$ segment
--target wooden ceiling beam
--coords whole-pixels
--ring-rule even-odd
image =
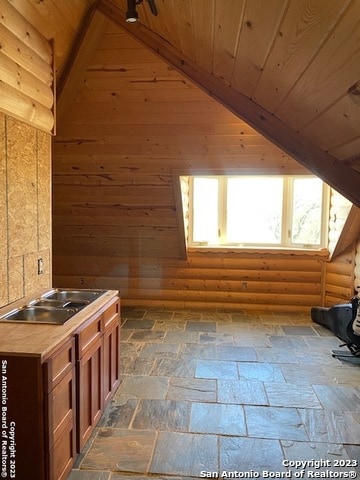
[[[268,111],[228,85],[222,80],[204,71],[164,40],[139,23],[133,24],[125,23],[125,12],[104,0],[100,0],[97,7],[106,16],[179,71],[206,92],[276,145],[356,205],[360,207],[360,174],[343,162],[338,160],[298,133],[290,128]]]

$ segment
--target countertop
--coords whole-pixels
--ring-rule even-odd
[[[100,310],[112,299],[120,294],[117,290],[109,290],[84,308],[62,325],[25,323],[5,322],[0,322],[0,355],[20,355],[37,356],[41,357],[41,361],[45,361],[50,354],[64,341],[73,335],[76,331],[87,319]],[[0,316],[14,309],[25,305],[34,299],[39,297],[50,290],[49,288],[17,301],[7,306],[0,309]]]

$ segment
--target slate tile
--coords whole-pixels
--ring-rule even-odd
[[[122,326],[122,329],[132,329],[137,330],[141,329],[142,330],[150,330],[152,329],[154,325],[154,321],[141,319],[127,319]]]
[[[255,405],[268,405],[269,403],[263,383],[255,381],[225,380],[218,380],[218,402],[223,403]]]
[[[358,365],[349,365],[345,364],[347,365],[342,365],[337,367],[331,366],[322,366],[323,370],[327,377],[331,377],[334,381],[333,383],[338,383],[336,384],[342,385],[358,387],[360,386],[360,369]]]
[[[188,402],[172,400],[149,400],[140,400],[137,410],[132,422],[131,428],[135,429],[165,431],[163,430],[178,431],[188,431],[190,418],[190,412],[191,404]]]
[[[156,432],[124,429],[100,429],[91,447],[85,457],[82,464],[82,468],[87,469],[91,469],[132,472],[139,473],[143,473],[148,471],[149,466],[156,440]]]
[[[109,472],[78,470],[73,470],[70,474],[67,480],[109,480],[110,478],[111,473]]]
[[[296,325],[298,326],[286,325],[281,325],[281,329],[282,329],[285,335],[294,335],[309,336],[313,336],[318,337],[318,335],[315,329],[311,326],[302,326]]]
[[[141,351],[139,355],[141,358],[143,357],[155,359],[156,358],[172,358],[176,357],[179,352],[180,348],[179,344],[163,344],[153,343],[144,346]]]
[[[152,358],[138,358],[134,359],[132,358],[124,357],[121,361],[121,367],[123,375],[150,375],[155,360]]]
[[[288,349],[278,348],[256,348],[256,352],[259,362],[282,363],[298,363],[298,359],[292,350]]]
[[[216,322],[208,321],[209,322],[201,321],[187,321],[185,329],[187,331],[207,332],[211,332],[215,333],[216,331]]]
[[[333,472],[337,472],[349,470],[350,469],[343,469],[338,467],[334,467],[334,461],[344,460],[348,460],[349,458],[345,445],[340,444],[299,442],[293,441],[281,441],[281,443],[284,453],[286,459],[292,461],[306,460],[310,461],[313,460],[318,463],[319,467],[315,467],[310,464],[305,470],[308,471],[319,472],[329,470]],[[330,469],[325,465],[328,460],[330,463],[331,467]],[[302,467],[298,469],[292,468],[292,472],[302,470]]]
[[[247,347],[271,347],[270,339],[271,337],[267,335],[259,334],[253,334],[249,332],[248,334],[240,333],[233,333],[234,341],[235,345],[239,345]]]
[[[199,343],[199,332],[187,331],[188,332],[182,331],[178,331],[174,330],[176,331],[167,331],[163,340],[164,343],[170,343],[172,344],[176,343],[187,344],[195,344]]]
[[[180,353],[178,358],[187,359],[213,359],[217,357],[216,350],[216,345],[210,344],[182,344]]]
[[[322,408],[318,398],[311,386],[285,383],[264,382],[264,384],[267,396],[268,397],[270,406],[288,407],[311,408]]]
[[[156,443],[153,457],[150,468],[150,474],[186,475],[199,477],[201,471],[218,471],[218,441],[216,436],[212,435],[169,432],[160,432]]]
[[[238,379],[238,375],[237,366],[236,362],[224,361],[198,360],[196,365],[195,376],[197,378],[230,379]]]
[[[322,405],[324,409],[332,410],[345,411],[354,411],[360,408],[360,390],[351,389],[351,387],[345,387],[322,385],[314,385],[313,388]]]
[[[174,312],[170,310],[147,310],[145,314],[144,318],[148,320],[164,321],[168,321],[173,319]]]
[[[285,382],[285,380],[281,369],[279,365],[270,363],[260,363],[242,362],[238,362],[239,376],[240,380],[247,380],[275,382]]]
[[[160,342],[164,339],[166,332],[162,331],[151,331],[143,330],[144,331],[136,330],[138,331],[134,331],[130,337],[131,342],[132,341],[143,342]]]
[[[125,394],[134,396],[135,398],[144,399],[163,399],[165,398],[168,386],[168,378],[157,376],[128,376],[130,377],[125,377],[118,390],[115,395]]]
[[[229,472],[234,471],[249,472],[253,470],[257,472],[268,471],[277,472],[286,470],[282,465],[283,455],[279,440],[273,440],[253,438],[243,437],[220,437],[220,472]]]
[[[233,343],[233,336],[232,334],[224,333],[210,333],[212,332],[205,333],[201,333],[200,331],[199,337],[199,341],[203,343],[211,343],[216,344],[229,343]]]
[[[282,348],[289,350],[297,349],[301,351],[310,351],[310,347],[303,337],[299,336],[281,335],[270,335],[269,340],[270,346]]]
[[[248,434],[251,437],[278,439],[282,439],[308,441],[309,439],[301,418],[295,408],[266,407],[262,406],[246,406],[244,407]]]
[[[204,403],[193,403],[191,409],[190,432],[197,433],[208,433],[224,435],[235,435],[242,436],[246,435],[246,430],[244,414],[242,406],[238,405],[228,404]]]
[[[359,415],[354,412],[348,412],[331,410],[299,409],[299,413],[307,431],[309,437],[311,441],[322,443],[349,444],[357,445],[359,443],[360,435],[360,430]]]
[[[196,363],[196,359],[173,359],[161,358],[156,360],[154,366],[150,374],[154,376],[177,377],[189,377],[193,378],[195,374]]]
[[[181,378],[175,378],[170,378],[167,396],[168,399],[207,402],[215,402],[217,398],[217,384],[216,380],[210,379]]]
[[[105,410],[99,423],[99,427],[127,428],[129,425],[138,404],[138,400],[132,397],[125,395],[121,395],[117,396],[114,396],[112,400]]]
[[[175,311],[173,317],[174,321],[201,321],[203,316],[203,315],[202,311],[186,310],[182,311]]]
[[[255,362],[258,360],[255,348],[228,344],[222,344],[216,346],[216,357],[218,360],[235,361],[240,361]]]
[[[320,365],[307,365],[305,369],[303,365],[291,364],[280,364],[281,369],[285,378],[287,382],[294,384],[308,384],[306,385],[319,384],[332,385],[337,384],[336,378],[332,375],[330,370],[327,375],[324,367]]]

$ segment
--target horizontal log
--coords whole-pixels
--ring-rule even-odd
[[[326,288],[331,285],[335,287],[336,286],[340,287],[351,288],[353,282],[351,273],[347,275],[346,274],[328,273],[327,272],[326,279]]]
[[[52,63],[50,64],[46,62],[34,52],[31,48],[26,45],[2,25],[0,25],[1,52],[36,77],[42,82],[51,87],[53,83],[53,70]]]
[[[11,59],[3,54],[0,48],[0,80],[11,87],[26,95],[30,98],[50,109],[52,108],[54,99],[52,89],[47,85],[20,66]]]
[[[124,275],[127,277],[149,278],[153,278],[155,283],[157,277],[165,282],[169,282],[173,279],[194,280],[198,279],[209,280],[215,280],[219,282],[230,280],[253,281],[258,281],[279,283],[288,282],[297,282],[301,284],[315,284],[320,285],[321,281],[321,272],[291,272],[271,271],[243,270],[240,262],[238,269],[191,269],[184,267],[175,268],[171,267],[165,267],[154,259],[152,264],[149,259],[143,261],[137,266],[128,263],[125,259],[109,257],[88,257],[78,256],[76,261],[71,257],[56,256],[54,260],[54,268],[58,274],[65,274],[70,271],[76,275],[81,275],[85,270],[88,275],[96,276],[100,278],[103,276],[120,277]]]
[[[7,85],[0,81],[0,110],[15,117],[20,120],[27,122],[36,127],[47,132],[51,132],[54,125],[54,120],[52,112],[42,105],[15,89]]]
[[[35,29],[33,25],[14,8],[8,0],[0,0],[0,9],[1,13],[0,20],[0,24],[2,25],[14,35],[23,43],[27,45],[32,50],[45,62],[51,66],[53,53],[51,44]]]

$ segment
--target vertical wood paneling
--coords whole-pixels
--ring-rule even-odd
[[[307,67],[309,63],[323,43],[331,30],[336,24],[343,11],[349,3],[349,1],[342,2],[342,6],[340,10],[338,0],[321,0],[321,1],[289,2],[289,7],[281,24],[274,44],[254,95],[254,99],[268,110],[274,112],[284,99]]]
[[[234,60],[235,60],[244,12],[245,0],[224,0],[220,1],[216,1],[215,6],[214,42],[213,63],[213,74],[218,77],[225,80],[226,84],[231,84],[232,73],[234,68]]]
[[[326,42],[321,48],[313,61],[308,65],[306,70],[293,87],[286,98],[277,110],[276,115],[288,125],[298,131],[303,128],[338,99],[345,95],[350,87],[354,85],[360,78],[360,52],[358,48],[360,26],[358,2],[351,2],[341,22],[338,23]]]
[[[283,13],[287,6],[289,0],[268,0],[264,2],[261,0],[251,0],[246,2],[243,23],[239,40],[239,46],[236,55],[234,69],[231,81],[231,86],[252,98],[263,71],[265,63],[274,41],[277,36],[277,30],[282,18]]]

